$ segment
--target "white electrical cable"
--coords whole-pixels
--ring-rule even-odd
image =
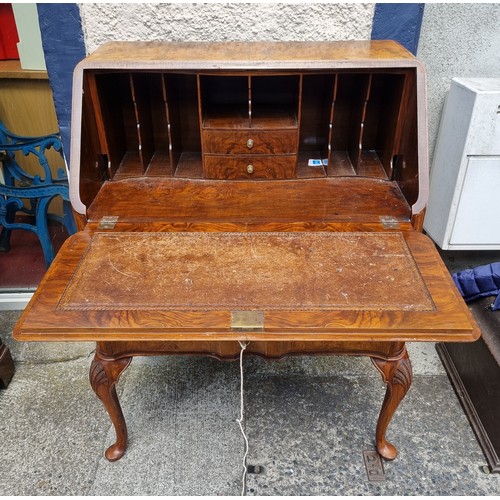
[[[242,489],[241,496],[246,496],[246,487],[247,465],[247,457],[249,449],[249,443],[243,427],[244,415],[244,387],[243,364],[243,354],[249,342],[243,343],[245,342],[238,341],[241,348],[240,355],[240,417],[237,421],[239,425],[241,433],[244,439],[245,443],[245,450],[243,460],[243,468],[244,470],[242,478]]]

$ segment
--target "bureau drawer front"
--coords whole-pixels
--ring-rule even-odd
[[[298,145],[298,137],[297,130],[279,130],[275,131],[269,130],[264,131],[244,130],[240,131],[230,130],[203,130],[204,149],[205,153],[220,154],[296,154]]]
[[[284,155],[280,156],[268,155],[255,156],[249,155],[239,156],[223,155],[204,155],[204,177],[214,179],[253,179],[257,178],[266,179],[280,179],[293,178],[295,174],[296,155]]]

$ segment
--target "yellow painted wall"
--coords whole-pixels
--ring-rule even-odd
[[[58,131],[58,126],[52,92],[46,72],[42,71],[30,71],[20,70],[19,61],[0,61],[0,119],[8,129],[16,134],[24,136],[37,136],[50,134]],[[46,153],[54,175],[59,168],[66,168],[59,154],[51,150]],[[32,159],[21,156],[17,158],[22,168],[32,174],[41,172],[37,165]],[[54,200],[50,208],[50,212],[62,213],[60,200]]]

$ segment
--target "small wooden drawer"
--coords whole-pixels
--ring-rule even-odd
[[[298,145],[298,130],[257,130],[248,129],[246,130],[203,130],[204,153],[221,154],[296,154]]]
[[[253,179],[257,178],[264,179],[280,179],[293,178],[295,174],[296,159],[296,155],[282,155],[278,156],[268,155],[255,156],[249,155],[234,156],[228,155],[204,155],[204,177],[214,179]]]

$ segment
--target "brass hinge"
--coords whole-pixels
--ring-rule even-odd
[[[380,221],[384,229],[399,229],[400,227],[399,223],[394,217],[386,216],[380,216]]]
[[[98,227],[96,228],[100,230],[109,229],[114,229],[119,217],[117,216],[103,216],[100,221]]]
[[[254,331],[264,331],[264,311],[231,311],[231,330],[236,331]]]

